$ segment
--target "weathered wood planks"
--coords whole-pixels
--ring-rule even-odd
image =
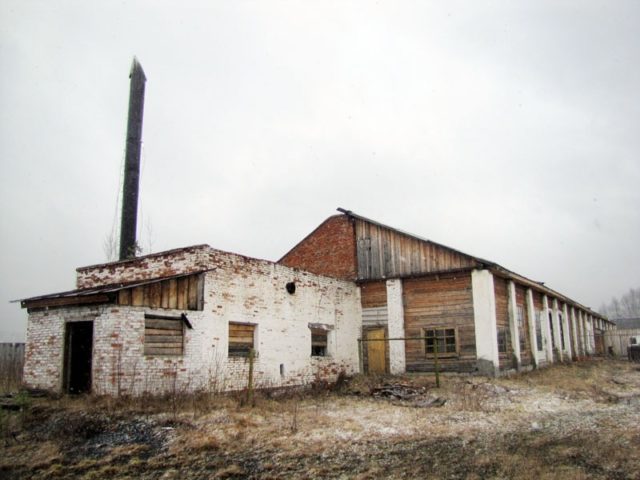
[[[179,317],[171,319],[166,317],[162,318],[158,318],[150,315],[145,320],[144,355],[182,355],[183,351],[184,329],[183,320]]]
[[[424,337],[425,330],[443,327],[455,329],[457,353],[439,356],[440,368],[444,371],[470,371],[474,369],[476,360],[475,331],[470,272],[460,274],[446,274],[416,279],[406,279],[403,283],[403,300],[405,308],[405,337]],[[425,340],[408,340],[405,344],[407,371],[434,371],[434,357],[425,353]]]
[[[118,305],[144,306],[154,308],[176,309],[183,310],[202,310],[204,302],[203,294],[204,286],[204,276],[201,274],[196,274],[183,277],[164,280],[121,290],[118,293]]]
[[[358,279],[376,279],[402,277],[446,270],[466,268],[476,266],[477,262],[474,258],[443,246],[405,234],[401,232],[365,221],[357,218],[355,222],[356,232],[356,242],[358,265]]]

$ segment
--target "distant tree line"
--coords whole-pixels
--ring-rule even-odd
[[[626,293],[619,298],[613,297],[610,302],[602,304],[599,310],[600,313],[611,319],[630,318],[640,317],[640,287],[636,288],[632,288]]]

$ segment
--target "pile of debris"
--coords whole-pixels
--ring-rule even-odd
[[[399,383],[386,383],[380,386],[370,388],[371,396],[378,398],[389,399],[392,403],[422,408],[429,407],[440,407],[444,405],[447,400],[443,398],[433,396],[428,394],[426,387],[421,387]]]

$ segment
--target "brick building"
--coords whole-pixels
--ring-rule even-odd
[[[401,231],[340,208],[341,214],[330,217],[280,259],[281,264],[355,282],[361,290],[363,355],[365,370],[376,372],[433,371],[436,354],[441,370],[486,373],[493,375],[512,370],[528,369],[551,362],[568,360],[600,351],[604,331],[612,328],[613,324],[597,313],[560,293],[494,263]]]
[[[255,351],[255,382],[257,387],[274,387],[304,384],[316,379],[333,380],[341,372],[395,373],[433,371],[436,357],[441,370],[496,375],[597,353],[611,322],[564,295],[491,262],[390,227],[342,209],[340,214],[327,219],[276,263],[224,252],[202,245],[162,252],[128,260],[78,268],[76,290],[21,300],[29,315],[23,379],[28,386],[66,392],[90,391],[99,394],[131,394],[240,389],[247,384],[250,350]]]
[[[354,283],[309,273],[270,262],[216,250],[205,244],[117,262],[77,268],[77,290],[21,300],[29,314],[24,373],[25,385],[55,391],[76,392],[89,391],[99,394],[131,394],[239,389],[247,386],[250,348],[255,349],[254,382],[257,387],[275,387],[302,384],[317,379],[333,380],[341,372],[351,374],[357,371],[360,309],[359,291]]]

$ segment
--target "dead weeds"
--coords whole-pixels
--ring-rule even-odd
[[[256,393],[256,407],[239,407],[233,396],[192,396],[167,403],[167,399],[146,399],[72,398],[34,399],[27,411],[8,414],[13,437],[5,433],[0,444],[0,477],[5,478],[353,478],[512,478],[639,479],[640,475],[640,405],[632,400],[640,395],[640,372],[625,362],[595,360],[563,365],[502,379],[462,376],[443,376],[442,387],[436,390],[433,376],[423,375],[385,378],[357,377],[343,381],[339,393],[329,388],[306,391]],[[435,407],[422,399],[442,398],[442,405]],[[385,390],[385,395],[371,395]]]

